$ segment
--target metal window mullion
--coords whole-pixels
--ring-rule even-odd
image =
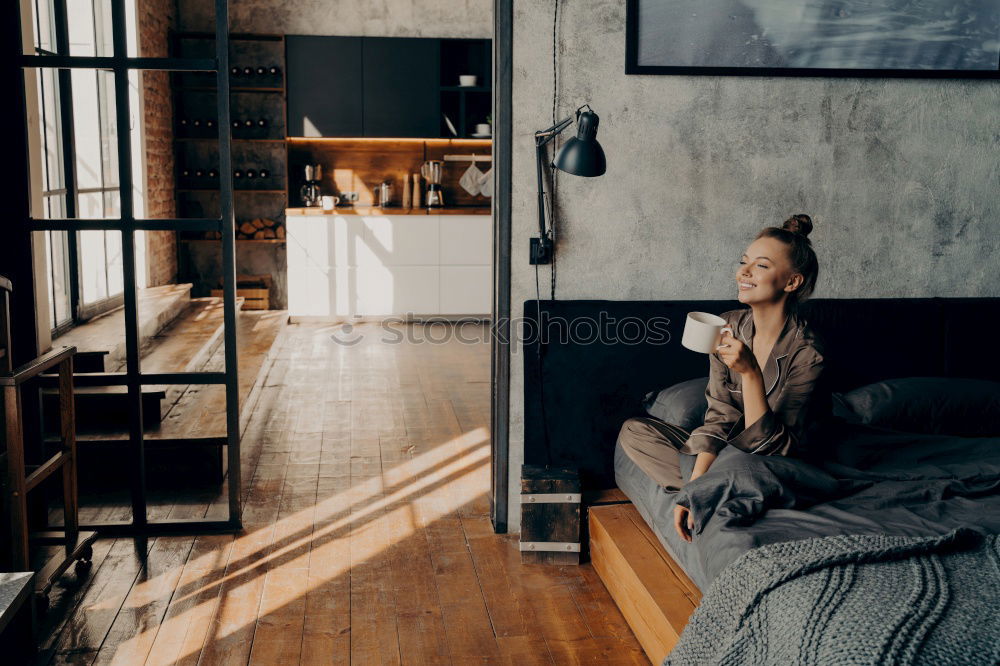
[[[185,218],[137,219],[131,221],[107,218],[79,219],[54,218],[46,219],[30,218],[28,222],[32,230],[71,230],[75,231],[84,230],[103,229],[115,231],[150,230],[199,231],[222,231],[221,220],[217,218]]]
[[[55,270],[55,257],[53,235],[52,229],[45,232],[48,237],[50,276],[52,277],[50,287],[50,308],[51,322],[50,330],[58,325],[58,320],[56,304],[56,289],[54,276]]]
[[[228,0],[216,0],[216,45],[217,119],[219,146],[220,208],[222,227],[222,260],[226,391],[229,518],[232,525],[238,527],[241,523],[240,417],[239,412],[238,355],[236,312],[235,235],[231,150],[229,63]]]
[[[78,188],[77,192],[81,194],[86,193],[105,193],[118,191],[120,187],[114,186],[110,187],[102,186],[103,187],[82,188]],[[102,160],[103,158],[103,149],[102,151]],[[102,174],[102,182],[103,180],[103,172]]]
[[[146,513],[146,481],[145,474],[139,344],[134,232],[127,226],[134,218],[134,205],[131,186],[132,178],[128,69],[121,65],[114,67],[116,125],[120,200],[120,216],[123,223],[122,236],[122,255],[124,278],[124,312],[126,355],[126,366],[129,412],[129,437],[132,460],[131,471],[132,524],[140,528],[145,527],[148,521]],[[127,52],[125,0],[111,0],[113,41],[113,53],[116,60],[123,60]]]
[[[78,186],[76,164],[75,130],[73,104],[72,74],[69,70],[63,69],[58,72],[60,118],[59,135],[62,146],[62,182],[64,194],[62,215],[68,218],[76,218],[78,214]],[[68,281],[70,320],[75,324],[79,319],[79,307],[83,300],[81,291],[79,246],[76,232],[67,232],[65,238],[65,273],[64,280]],[[68,10],[65,0],[54,0],[52,10],[56,17],[55,26],[56,51],[63,55],[70,56],[70,45],[68,33]]]
[[[215,70],[217,63],[215,59],[170,58],[160,57],[135,57],[79,56],[23,55],[20,59],[20,66],[32,68],[102,69],[106,70],[127,69],[135,69],[165,71],[176,71],[211,72]]]
[[[106,88],[102,83],[99,70],[94,70],[98,127],[99,173],[101,188],[100,204],[102,216],[107,218],[108,214],[106,199],[103,195],[103,191],[107,184],[106,161],[106,143],[108,136],[105,132],[108,124],[106,116],[107,110],[103,100],[107,93]],[[107,230],[103,230],[102,237],[102,242],[104,254],[103,261],[103,272],[105,284],[105,298],[111,299],[110,284],[108,273],[108,261]],[[98,9],[95,5],[91,14],[92,31],[94,43],[94,56],[98,55],[98,40],[97,17]],[[116,145],[121,146],[120,128],[116,127]],[[116,70],[115,75],[115,88],[117,96],[118,82]],[[102,95],[102,86],[105,94]],[[124,241],[124,230],[122,234]]]

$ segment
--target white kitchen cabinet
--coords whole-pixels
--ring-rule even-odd
[[[316,267],[344,267],[358,265],[358,257],[366,252],[365,227],[362,216],[287,216],[286,224],[288,255],[288,265],[304,265]]]
[[[439,265],[438,216],[424,215],[385,215],[362,218],[365,232],[363,247],[359,254],[358,265],[375,265],[390,266],[413,265]]]
[[[491,312],[491,266],[447,266],[441,265],[440,270],[440,285],[439,310],[440,314],[484,314]]]
[[[470,265],[489,266],[492,262],[492,225],[490,216],[480,215],[441,215],[439,229],[440,245],[440,265]]]
[[[491,301],[491,217],[475,215],[300,215],[290,212],[287,216],[289,314],[290,318],[338,320],[358,316],[489,314]]]
[[[370,316],[382,315],[439,314],[439,266],[362,266],[357,268],[358,282],[357,286],[358,306],[358,314]]]

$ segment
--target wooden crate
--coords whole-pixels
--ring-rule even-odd
[[[523,465],[521,477],[521,516],[520,549],[523,563],[580,564],[581,518],[581,507],[580,480],[577,470]]]
[[[589,541],[591,562],[652,663],[659,665],[675,646],[681,633],[701,599],[701,592],[663,547],[632,503],[602,506],[594,506],[589,509]]]
[[[265,288],[237,288],[236,293],[237,297],[244,299],[242,309],[247,310],[269,310],[269,290]],[[212,297],[222,297],[223,293],[223,289],[214,289],[210,292]]]

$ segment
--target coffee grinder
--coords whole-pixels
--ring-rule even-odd
[[[305,207],[317,207],[321,205],[320,184],[322,176],[322,166],[318,164],[314,165],[306,165],[304,169],[305,179],[305,183],[300,190],[300,196]]]
[[[432,160],[424,163],[421,167],[421,175],[425,180],[427,184],[425,200],[425,206],[431,208],[438,207],[442,207],[444,204],[443,192],[441,186],[441,182],[443,166],[443,161]]]

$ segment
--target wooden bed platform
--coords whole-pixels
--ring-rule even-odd
[[[632,503],[589,507],[589,534],[590,556],[593,566],[653,664],[659,665],[676,644],[690,616],[701,600],[701,592],[662,546]]]

